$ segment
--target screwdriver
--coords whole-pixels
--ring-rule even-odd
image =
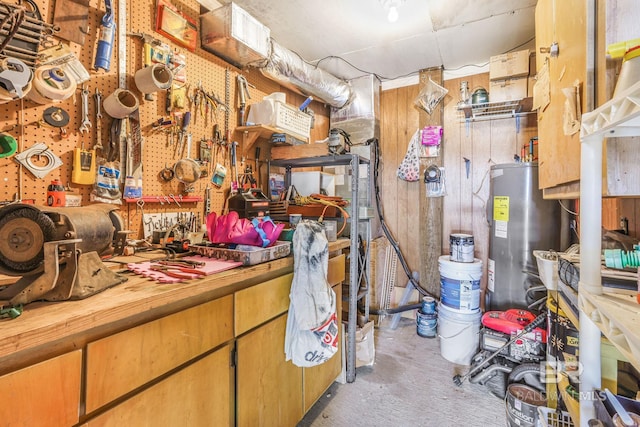
[[[182,154],[180,155],[183,156],[183,154],[184,142],[187,130],[190,123],[191,117],[191,113],[192,112],[188,111],[184,113],[184,114],[182,122],[182,126],[180,132],[180,143],[178,151]]]

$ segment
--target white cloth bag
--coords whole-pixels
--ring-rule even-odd
[[[330,359],[338,350],[338,326],[336,308],[336,295],[327,281],[328,259],[328,241],[321,225],[317,222],[304,220],[299,223],[293,236],[294,274],[290,294],[290,302],[285,339],[285,349],[286,361],[291,360],[296,366],[309,367],[321,364]]]

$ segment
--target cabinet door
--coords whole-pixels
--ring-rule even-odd
[[[76,424],[78,420],[80,394],[81,350],[77,350],[42,362],[0,377],[0,419],[4,425],[32,427],[69,426]]]
[[[285,360],[284,343],[287,315],[280,316],[237,339],[236,396],[237,426],[242,427],[272,426],[277,427],[295,426],[303,416],[302,391],[302,369]]]
[[[567,136],[563,129],[563,113],[566,98],[561,89],[571,87],[577,79],[581,85],[581,111],[585,111],[590,90],[587,86],[586,56],[587,52],[587,2],[580,0],[538,0],[535,13],[536,49],[536,63],[538,75],[543,67],[548,67],[550,104],[538,113],[539,159],[539,188],[548,188],[580,180],[580,132]],[[541,49],[548,49],[555,41],[559,46],[559,56],[552,57],[547,53],[541,53]]]
[[[92,427],[109,427],[136,426],[140,427],[175,426],[204,427],[233,425],[232,396],[232,371],[230,362],[231,346],[227,344],[218,350],[191,364],[96,417],[87,421],[83,426]]]
[[[320,365],[309,368],[304,368],[303,372],[304,390],[304,412],[306,413],[336,379],[339,375],[342,369],[342,346],[339,346],[339,350],[331,359]],[[342,284],[345,278],[345,254],[329,259],[328,274],[328,280],[336,295],[337,303],[338,324],[341,325],[342,315]]]

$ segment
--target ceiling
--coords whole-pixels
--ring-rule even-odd
[[[273,0],[233,0],[236,4],[270,29],[272,39],[282,46],[300,55],[304,60],[346,80],[366,74],[376,74],[383,82],[415,75],[421,69],[443,66],[446,73],[464,75],[475,74],[488,70],[486,66],[490,56],[526,48],[534,49],[534,16],[536,0]],[[388,8],[384,4],[399,3],[397,22],[388,22]],[[203,0],[202,4],[211,10],[218,4],[227,4],[230,0]]]

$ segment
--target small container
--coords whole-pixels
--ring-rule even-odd
[[[426,296],[422,298],[421,312],[424,314],[435,314],[436,310],[436,302],[434,298],[429,296]]]
[[[60,180],[56,179],[51,181],[51,183],[47,189],[47,206],[62,207],[66,205],[66,193],[63,185]]]
[[[301,220],[302,218],[302,214],[290,214],[289,217],[290,228],[293,229],[295,229],[297,225]]]

